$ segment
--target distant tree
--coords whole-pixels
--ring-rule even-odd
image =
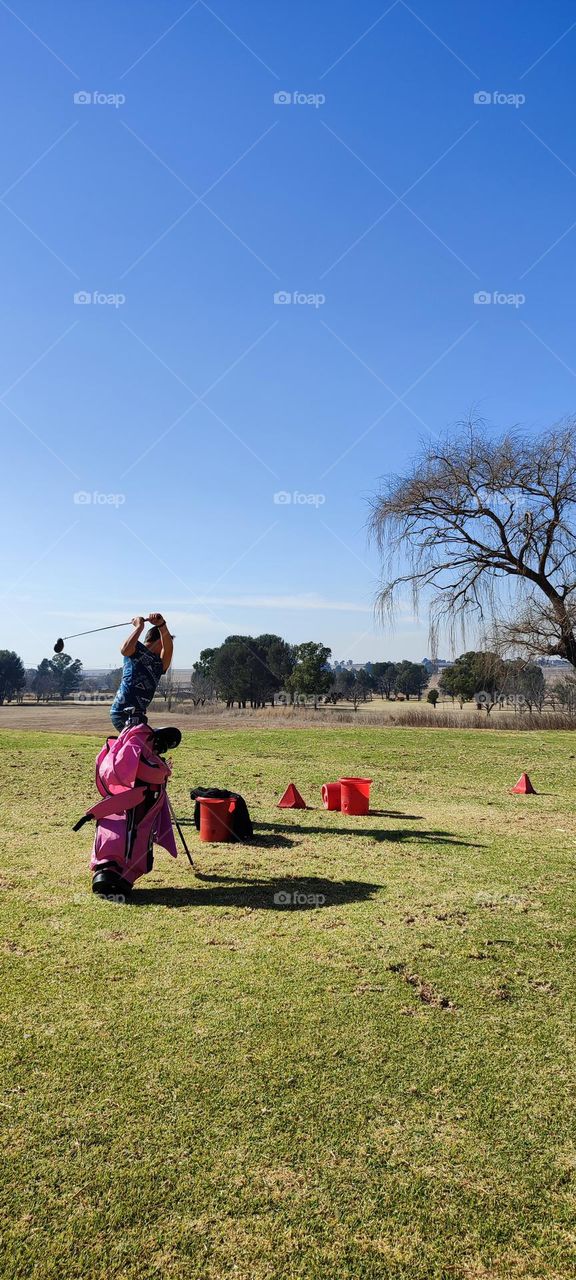
[[[101,683],[102,689],[108,692],[115,693],[117,692],[121,682],[123,673],[123,669],[121,666],[106,673]]]
[[[0,706],[5,702],[9,702],[26,686],[26,674],[23,662],[15,651],[0,650]]]
[[[211,673],[211,666],[214,656],[219,651],[215,648],[206,648],[200,652],[199,659],[193,665],[194,672],[206,677],[209,677]]]
[[[395,684],[397,673],[397,664],[390,662],[378,662],[373,664],[372,669],[372,673],[375,683],[375,688],[382,698],[390,699]]]
[[[501,702],[513,701],[518,707],[527,706],[530,711],[536,706],[541,711],[546,695],[546,685],[543,671],[537,664],[521,659],[502,661],[501,676]]]
[[[479,689],[477,667],[477,652],[469,651],[459,656],[450,666],[443,669],[439,677],[438,686],[440,692],[458,700],[461,705],[472,698],[475,692]]]
[[[69,694],[80,688],[82,683],[82,662],[78,659],[74,660],[66,653],[56,654],[49,662],[55,679],[57,693],[63,701]]]
[[[477,653],[476,660],[477,689],[473,696],[476,700],[478,709],[483,708],[489,715],[495,705],[504,703],[508,693],[512,694],[516,686],[517,677],[515,672],[511,679],[509,669],[511,664],[505,660],[501,658],[499,654],[489,651]]]
[[[208,673],[213,680],[218,696],[231,706],[236,699],[242,704],[242,699],[245,695],[245,691],[238,678],[238,647],[227,642],[218,648],[201,653],[199,662],[194,664],[195,673],[209,678]]]
[[[498,654],[488,651],[468,651],[455,660],[453,664],[442,671],[438,684],[440,691],[458,700],[461,707],[467,701],[476,700],[479,709],[483,709],[489,714],[495,704],[505,696],[507,683],[507,663]]]
[[[333,681],[329,692],[326,696],[327,700],[335,702],[340,701],[351,702],[356,712],[359,703],[366,700],[366,688],[364,683],[360,678],[361,673],[353,669],[338,670],[333,677]]]
[[[365,703],[369,695],[371,697],[373,686],[373,679],[370,674],[364,669],[349,671],[350,680],[348,690],[345,698],[352,703],[355,711],[356,711],[360,702]]]
[[[271,690],[275,685],[275,681],[267,665],[264,651],[260,649],[253,637],[247,636],[229,636],[214,654],[210,662],[210,674],[219,695],[230,707],[237,701],[240,707],[244,707],[249,703],[254,706],[262,705],[271,695]]]
[[[203,705],[208,701],[211,701],[215,693],[214,684],[212,678],[197,671],[193,671],[190,682],[190,692],[192,700],[194,706]]]
[[[404,694],[407,699],[413,694],[420,700],[422,693],[429,681],[429,674],[424,665],[405,660],[398,665],[394,687],[395,691]]]
[[[295,657],[295,664],[293,672],[286,683],[291,692],[297,695],[313,698],[315,708],[318,698],[329,691],[334,677],[327,664],[331,654],[331,649],[319,643],[309,641],[296,646],[294,651]]]
[[[296,661],[294,647],[279,636],[272,634],[264,634],[256,637],[255,644],[258,651],[263,653],[266,666],[269,670],[270,680],[263,679],[263,683],[270,693],[272,704],[274,700],[274,693],[279,691],[285,687],[294,669]]]
[[[356,677],[356,682],[361,700],[365,702],[371,697],[375,687],[375,679],[372,672],[364,668],[362,668],[355,673]]]
[[[566,712],[571,715],[576,715],[576,676],[569,674],[561,680],[554,683],[551,687],[551,692],[554,700],[557,700]]]
[[[335,703],[348,700],[350,692],[355,681],[355,677],[354,672],[346,669],[340,669],[332,673],[332,683],[329,691],[326,696],[330,702]]]
[[[436,705],[439,697],[439,693],[438,688],[433,688],[428,691],[427,696],[427,702],[430,703],[436,710]]]
[[[57,691],[57,684],[52,665],[49,659],[45,658],[40,663],[33,675],[31,683],[31,687],[36,696],[37,702],[41,702],[42,700],[49,701],[51,696],[55,695]]]

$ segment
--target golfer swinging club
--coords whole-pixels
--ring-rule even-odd
[[[139,616],[132,619],[134,630],[121,647],[120,651],[123,657],[123,672],[121,684],[110,709],[110,717],[116,730],[121,733],[134,713],[144,716],[154,695],[161,676],[169,669],[173,654],[173,640],[161,613],[152,613],[146,618]],[[139,638],[147,621],[152,624],[145,636],[143,644]]]

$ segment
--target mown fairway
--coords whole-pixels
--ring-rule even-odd
[[[159,851],[154,872],[126,908],[92,899],[87,871],[92,828],[73,834],[70,826],[94,799],[93,759],[101,739],[57,734],[4,733],[1,743],[3,1031],[2,1276],[57,1280],[222,1280],[382,1280],[510,1280],[562,1279],[575,1273],[574,992],[574,903],[576,735],[425,730],[284,730],[190,734],[174,757],[176,812],[191,816],[190,785],[226,785],[244,792],[258,827],[253,847],[202,846],[188,827],[201,875]],[[372,775],[374,814],[365,819],[327,813],[320,806],[320,783],[351,773]],[[306,812],[277,810],[275,801],[291,779],[315,808]],[[324,906],[278,907],[273,895],[281,890],[324,896]],[[506,792],[525,768],[541,795],[515,798]]]

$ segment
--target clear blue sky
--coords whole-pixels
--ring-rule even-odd
[[[576,16],[572,2],[426,0],[272,4],[267,0],[203,2],[0,0],[2,129],[0,419],[2,430],[2,646],[15,647],[30,666],[50,651],[55,635],[161,608],[177,632],[176,666],[189,666],[201,649],[233,633],[277,631],[292,641],[320,639],[340,658],[423,657],[427,633],[406,608],[393,637],[378,630],[372,614],[379,562],[366,540],[367,501],[382,474],[402,469],[424,435],[441,431],[475,407],[498,429],[519,423],[536,432],[573,410],[576,387],[574,280],[576,149],[574,140]],[[66,646],[88,666],[115,664],[118,633]],[[526,296],[522,305],[473,303],[479,290]],[[276,291],[316,296],[317,303],[274,304]],[[117,297],[117,302],[74,303],[79,291]],[[313,501],[274,502],[278,494],[320,495]],[[297,92],[315,101],[274,102],[274,95]],[[97,94],[112,101],[74,102],[74,94]]]

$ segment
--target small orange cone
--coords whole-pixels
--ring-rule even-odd
[[[307,809],[306,804],[295,785],[291,782],[280,800],[277,807],[285,808]]]
[[[511,790],[511,794],[537,794],[527,773],[523,772],[517,783],[515,785]]]

